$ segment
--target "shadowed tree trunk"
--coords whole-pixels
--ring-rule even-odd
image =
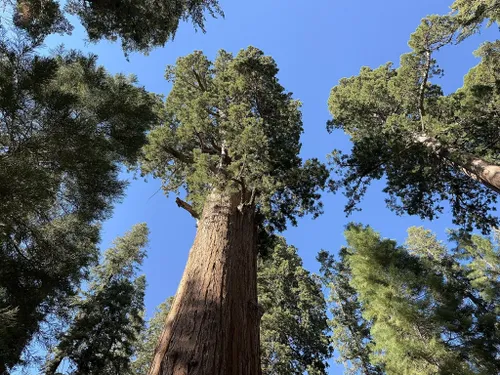
[[[235,194],[214,192],[208,196],[184,273],[171,310],[166,320],[166,326],[160,338],[149,374],[154,375],[216,375],[220,374],[249,375],[260,375],[259,334],[259,325],[260,315],[257,302],[256,263],[257,254],[256,241],[255,211],[253,206],[238,206],[241,201],[240,193]]]

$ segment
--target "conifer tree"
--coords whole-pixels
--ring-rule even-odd
[[[345,259],[349,256],[348,249],[344,247],[339,252],[340,259],[336,261],[334,257],[323,250],[319,253],[317,258],[321,265],[322,280],[326,288],[330,290],[328,301],[330,305],[330,311],[332,318],[329,323],[331,329],[333,333],[332,338],[333,347],[338,353],[337,362],[345,364],[345,375],[384,375],[381,364],[376,365],[372,364],[370,358],[374,343],[370,333],[371,322],[362,317],[362,307],[355,288],[350,285],[352,278],[351,270]]]
[[[131,358],[144,325],[143,317],[145,284],[145,276],[136,276],[145,254],[144,248],[147,244],[148,230],[146,224],[138,224],[122,237],[115,240],[114,246],[105,252],[103,262],[92,270],[90,286],[82,295],[75,304],[74,318],[66,332],[61,335],[59,342],[45,366],[45,375],[54,375],[62,361],[67,358],[70,363],[68,374],[90,375],[105,374],[123,375],[131,372]]]
[[[303,268],[302,261],[295,247],[288,245],[283,237],[278,237],[273,248],[269,250],[268,256],[259,259],[258,266],[258,297],[263,313],[260,330],[261,338],[262,375],[301,375],[306,373],[310,375],[327,375],[327,365],[326,361],[330,355],[327,318],[326,313],[326,303],[321,288],[320,281]]]
[[[351,224],[346,231],[347,250],[341,260],[351,271],[349,285],[355,293],[364,321],[368,322],[369,334],[371,338],[369,358],[371,364],[380,367],[387,375],[404,374],[491,374],[499,372],[500,337],[498,329],[500,299],[498,297],[498,276],[483,278],[477,272],[478,267],[484,269],[485,254],[489,254],[486,269],[495,272],[499,261],[498,246],[493,244],[490,239],[479,236],[465,237],[459,233],[454,233],[451,238],[458,241],[456,248],[449,250],[429,231],[419,228],[410,228],[408,239],[404,246],[398,246],[395,241],[383,239],[371,229]],[[343,316],[333,316],[338,323]],[[358,355],[357,361],[363,361],[365,357]],[[461,253],[463,259],[456,259]]]
[[[155,107],[158,99],[136,85],[136,78],[120,75],[112,76],[96,64],[96,56],[86,56],[73,51],[61,51],[51,56],[39,56],[30,43],[15,44],[5,36],[0,41],[0,301],[0,311],[11,310],[9,323],[7,327],[3,313],[0,317],[3,332],[0,336],[0,358],[0,374],[19,363],[23,350],[38,331],[41,322],[75,295],[81,281],[98,258],[99,222],[110,215],[113,202],[121,197],[125,184],[118,176],[121,166],[134,163],[145,140],[145,132],[156,120]]]
[[[263,374],[275,375],[304,374],[326,374],[327,360],[330,354],[325,300],[319,282],[304,269],[296,248],[287,245],[283,237],[277,237],[273,247],[268,249],[266,257],[258,259],[258,294],[262,312],[262,321],[260,332],[262,338],[260,355],[263,366]],[[154,350],[164,327],[165,319],[171,307],[173,299],[172,297],[158,307],[139,343],[137,355],[132,365],[135,375],[147,375],[154,354]]]
[[[217,0],[70,0],[65,2],[53,0],[0,0],[0,5],[9,6],[13,9],[13,22],[18,28],[23,30],[37,43],[41,43],[48,34],[57,33],[63,34],[71,33],[73,27],[65,16],[76,16],[83,25],[91,42],[96,42],[102,39],[113,41],[120,39],[124,53],[135,51],[147,52],[155,47],[164,46],[166,42],[174,38],[180,22],[190,20],[195,27],[205,31],[205,18],[206,14],[213,16],[224,15]]]
[[[299,156],[302,127],[300,105],[279,83],[276,77],[278,70],[275,61],[256,48],[250,47],[234,56],[222,49],[213,63],[199,51],[178,60],[176,65],[167,69],[167,77],[174,84],[165,105],[163,124],[151,131],[142,164],[142,170],[162,179],[165,191],[178,193],[181,188],[187,192],[187,202],[177,198],[177,204],[199,220],[197,233],[184,274],[156,354],[150,374],[255,374],[259,373],[259,310],[257,302],[257,226],[266,227],[268,231],[284,229],[288,220],[295,224],[297,217],[309,212],[319,214],[317,188],[322,186],[326,177],[325,167],[316,160],[302,161]]]
[[[398,213],[405,213],[431,219],[443,212],[442,201],[448,201],[454,216],[454,223],[469,231],[475,227],[486,233],[490,227],[499,224],[498,218],[491,214],[500,191],[500,148],[498,108],[499,102],[498,84],[500,77],[498,68],[500,57],[498,41],[484,43],[476,53],[482,61],[465,76],[463,86],[451,95],[445,95],[433,79],[443,74],[434,57],[436,51],[447,45],[457,42],[476,30],[483,19],[498,20],[498,4],[493,1],[457,1],[454,5],[455,13],[447,16],[430,16],[424,19],[408,42],[412,51],[401,56],[400,66],[396,69],[389,63],[375,69],[363,67],[358,76],[343,79],[332,89],[328,106],[334,118],[327,124],[330,131],[337,128],[344,130],[354,143],[350,156],[334,152],[333,163],[341,167],[339,179],[331,183],[333,190],[343,187],[349,200],[346,211],[353,211],[371,181],[386,177],[387,204]]]

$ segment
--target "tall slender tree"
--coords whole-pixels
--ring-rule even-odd
[[[338,355],[337,361],[345,365],[345,374],[352,375],[384,375],[382,364],[373,365],[370,358],[374,342],[370,333],[371,323],[363,317],[362,305],[358,298],[356,289],[350,284],[352,280],[352,272],[346,260],[349,255],[348,249],[344,247],[340,250],[338,262],[332,255],[322,249],[317,258],[321,265],[322,280],[325,286],[330,292],[328,300],[332,318],[329,323],[332,333],[332,344]]]
[[[483,1],[458,2],[454,5],[458,13],[447,16],[432,16],[425,18],[410,39],[411,52],[403,55],[397,70],[389,63],[376,69],[362,68],[358,76],[343,79],[331,91],[329,107],[333,117],[328,126],[329,131],[338,128],[349,134],[354,144],[350,156],[334,151],[333,162],[341,167],[339,179],[331,183],[333,189],[344,187],[349,201],[345,211],[350,212],[356,205],[372,180],[387,177],[385,191],[389,196],[387,203],[393,210],[432,219],[443,210],[442,201],[449,201],[454,217],[454,222],[469,231],[475,226],[485,232],[499,220],[491,214],[500,191],[500,145],[498,108],[499,104],[498,83],[500,79],[498,64],[500,60],[499,41],[486,43],[476,52],[483,60],[465,76],[463,87],[446,97],[439,86],[431,82],[432,78],[443,75],[434,58],[436,51],[475,30],[479,22],[486,17],[497,21],[498,5],[487,11],[481,12]]]
[[[16,44],[3,36],[0,40],[0,300],[0,310],[9,309],[15,318],[0,336],[0,360],[0,374],[19,363],[22,351],[37,332],[41,322],[67,299],[75,294],[81,280],[98,258],[99,222],[109,215],[114,201],[121,197],[125,184],[118,176],[121,165],[134,163],[145,140],[145,132],[156,120],[155,107],[158,99],[137,86],[135,78],[121,75],[111,76],[103,68],[96,65],[96,57],[65,50],[53,56],[37,56],[31,45],[26,43]],[[0,325],[6,327],[2,313]]]
[[[177,203],[199,220],[195,241],[152,366],[150,374],[259,374],[259,310],[257,302],[257,225],[270,231],[284,229],[288,220],[296,224],[296,217],[310,212],[316,215],[320,210],[317,189],[324,184],[326,177],[325,167],[316,160],[302,161],[299,156],[302,127],[300,105],[279,83],[276,77],[278,70],[275,61],[256,48],[250,47],[234,56],[222,50],[212,64],[200,51],[178,60],[177,65],[167,68],[167,77],[174,84],[165,105],[163,125],[151,131],[142,164],[142,171],[161,178],[166,192],[177,192],[182,188],[187,191],[187,203],[177,198]]]
[[[146,224],[138,224],[122,237],[115,240],[114,246],[105,252],[103,262],[92,270],[90,286],[74,305],[74,318],[67,331],[63,333],[44,369],[46,375],[54,375],[64,358],[70,360],[69,374],[89,375],[106,374],[123,375],[131,372],[131,356],[134,352],[137,340],[144,325],[143,317],[145,284],[145,277],[136,275],[145,255],[144,249],[148,239],[148,230]]]

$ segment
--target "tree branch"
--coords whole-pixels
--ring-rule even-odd
[[[164,150],[168,153],[173,157],[184,163],[188,164],[192,164],[194,162],[193,161],[192,157],[189,156],[184,154],[181,152],[173,148],[168,146],[164,146]]]
[[[191,205],[181,199],[177,197],[175,203],[176,201],[177,206],[184,209],[191,214],[192,217],[198,220],[199,220],[199,216],[196,212]]]
[[[423,133],[425,130],[425,125],[424,121],[425,111],[424,105],[425,93],[425,89],[427,85],[430,70],[431,66],[431,52],[426,50],[425,54],[426,60],[424,70],[424,74],[422,82],[420,86],[419,93],[419,101],[418,105],[419,109],[419,114]]]
[[[192,71],[194,75],[201,90],[205,92],[206,90],[207,92],[206,86],[203,84],[200,76],[194,68],[193,67]]]

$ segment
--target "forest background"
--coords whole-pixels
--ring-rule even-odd
[[[399,56],[409,50],[408,39],[422,18],[430,14],[444,14],[448,12],[449,0],[404,1],[388,0],[375,2],[366,0],[350,1],[319,0],[312,2],[300,2],[296,0],[260,0],[245,2],[222,0],[220,4],[226,19],[206,19],[207,34],[194,30],[190,24],[182,23],[174,40],[162,48],[156,48],[147,56],[137,53],[124,56],[119,43],[101,42],[97,44],[86,44],[83,29],[77,25],[72,36],[50,36],[45,43],[49,49],[63,43],[66,47],[94,53],[99,57],[98,62],[111,73],[135,74],[148,91],[167,95],[171,85],[163,78],[166,65],[173,64],[178,57],[187,55],[194,50],[202,50],[211,60],[220,48],[235,53],[251,44],[274,58],[280,68],[279,78],[281,84],[303,103],[302,111],[305,131],[301,139],[303,145],[301,156],[305,158],[317,157],[323,160],[333,148],[349,151],[350,145],[347,137],[339,130],[329,135],[326,130],[326,122],[330,117],[326,103],[331,89],[343,77],[356,76],[362,66],[377,67],[391,60],[398,66]],[[184,268],[196,229],[194,220],[183,210],[178,209],[172,197],[167,200],[160,189],[160,182],[151,178],[146,180],[123,171],[130,182],[123,201],[115,206],[113,216],[103,224],[101,249],[108,248],[114,238],[123,234],[134,224],[146,221],[151,232],[147,258],[142,266],[147,279],[146,302],[147,317],[151,316],[156,306],[175,293]],[[319,250],[324,249],[334,253],[345,243],[343,233],[345,225],[351,221],[370,225],[382,235],[403,242],[408,226],[422,225],[436,233],[440,239],[446,239],[445,229],[453,227],[448,210],[438,219],[431,222],[408,216],[399,216],[386,208],[382,191],[384,181],[372,183],[361,205],[362,210],[346,218],[343,211],[346,200],[342,194],[324,193],[323,200],[325,213],[316,220],[307,217],[300,219],[298,227],[290,227],[284,234],[288,243],[297,247],[307,270],[318,272],[319,265],[315,258]],[[435,56],[446,75],[438,81],[446,95],[461,86],[463,75],[479,61],[471,54],[485,40],[496,31],[494,27],[470,38],[459,45],[445,47]],[[344,368],[332,361],[329,374],[341,374]]]

